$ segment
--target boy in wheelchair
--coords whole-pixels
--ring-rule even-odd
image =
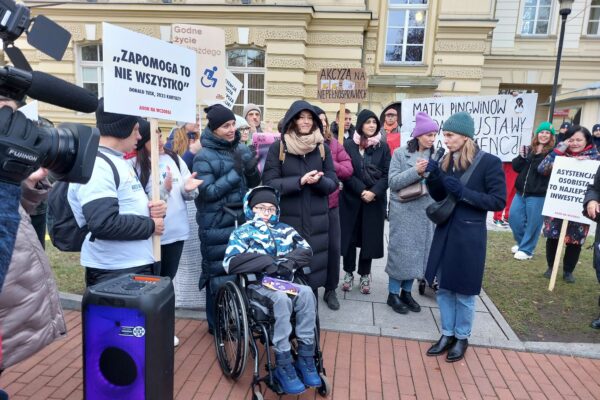
[[[303,393],[305,386],[318,387],[322,384],[316,368],[314,359],[315,349],[316,300],[311,288],[305,285],[291,284],[295,271],[308,265],[312,257],[312,249],[294,228],[279,221],[279,195],[275,189],[265,186],[259,186],[249,191],[244,198],[244,212],[248,221],[231,233],[223,264],[225,270],[228,274],[251,273],[261,273],[267,276],[291,282],[282,284],[297,294],[292,295],[285,291],[275,290],[260,284],[250,284],[248,288],[269,299],[272,303],[275,321],[272,340],[275,351],[276,367],[273,374],[284,392],[291,394]],[[291,317],[294,310],[296,323],[295,332],[298,342],[298,359],[293,360],[289,338],[292,331]]]

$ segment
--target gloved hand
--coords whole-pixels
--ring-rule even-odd
[[[443,178],[443,183],[447,191],[453,195],[458,199],[461,199],[464,187],[460,180],[453,176],[447,176]]]
[[[555,148],[558,152],[563,153],[567,150],[568,146],[568,142],[566,140],[561,142]]]
[[[240,152],[235,152],[233,155],[233,160],[234,164],[233,165],[233,169],[241,176],[243,173],[243,163],[242,156]]]
[[[429,159],[427,166],[425,170],[426,173],[437,174],[439,173],[439,162],[432,159]]]
[[[252,172],[256,167],[258,163],[258,161],[256,157],[255,157],[250,153],[245,153],[242,157],[242,161],[244,169],[246,173]]]

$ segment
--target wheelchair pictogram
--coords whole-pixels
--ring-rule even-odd
[[[202,86],[206,88],[213,88],[217,85],[218,79],[214,77],[215,72],[219,69],[215,66],[214,67],[205,69],[205,70],[202,77],[200,81]]]

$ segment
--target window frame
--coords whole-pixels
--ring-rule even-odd
[[[524,17],[525,10],[526,6],[526,0],[521,1],[517,36],[533,38],[537,37],[542,38],[547,37],[553,34],[555,30],[556,15],[557,7],[554,0],[550,0],[550,8],[546,33],[535,33],[539,20],[537,18],[539,12],[540,4],[540,0],[535,0],[536,4],[535,13],[534,19],[531,21],[535,22],[533,29],[533,33],[524,33],[523,30],[526,21]]]
[[[98,84],[98,98],[103,97],[104,90],[103,71],[103,62],[100,58],[100,53],[102,49],[102,42],[82,42],[75,45],[76,59],[76,79],[78,86],[84,87],[84,83],[94,83]],[[84,61],[82,55],[83,48],[90,46],[96,46],[97,48],[96,53],[98,57],[99,61]],[[98,79],[97,82],[84,81],[84,76],[83,69],[85,68],[96,68],[97,75]]]
[[[426,44],[428,35],[428,28],[429,8],[431,4],[431,0],[427,0],[427,4],[391,4],[391,0],[386,0],[387,7],[386,14],[386,22],[384,27],[385,31],[385,40],[383,44],[383,65],[396,66],[415,66],[424,65],[425,63]],[[420,45],[422,49],[422,57],[420,61],[399,61],[387,60],[387,48],[389,44],[388,39],[390,20],[390,11],[400,11],[398,10],[406,11],[404,26],[399,29],[404,29],[403,36],[403,40],[400,45],[403,49],[402,58],[406,60],[406,49],[408,45],[407,41],[408,37],[408,25],[410,20],[409,13],[411,11],[420,10],[425,12],[423,27],[423,40]]]
[[[583,27],[583,35],[591,38],[595,38],[600,37],[600,14],[598,20],[591,20],[592,8],[596,8],[600,9],[600,1],[597,5],[593,5],[591,0],[590,5],[586,13],[585,19]],[[596,33],[588,33],[589,25],[592,21],[598,23],[597,29]]]
[[[233,107],[243,107],[248,104],[248,91],[263,91],[263,104],[257,104],[262,111],[262,116],[266,115],[266,70],[267,72],[266,63],[266,51],[262,49],[254,47],[234,47],[226,49],[226,59],[227,67],[232,74],[243,74],[243,80],[239,79],[242,81],[243,85],[241,92],[243,100],[243,104],[234,103]],[[229,51],[250,50],[262,52],[263,54],[265,62],[264,67],[251,67],[229,66]],[[249,77],[250,74],[259,75],[263,75],[263,85],[262,89],[250,88],[248,87]],[[247,53],[246,56],[246,60],[245,64],[247,65]]]

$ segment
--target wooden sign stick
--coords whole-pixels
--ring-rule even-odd
[[[567,230],[569,220],[563,219],[563,221],[559,237],[558,244],[554,261],[553,266],[551,277],[548,289],[549,291],[553,291],[555,285],[561,258],[563,249],[563,245]]]
[[[339,115],[338,120],[338,139],[339,143],[343,146],[344,142],[345,120],[345,103],[340,103]]]
[[[158,120],[154,118],[149,118],[150,126],[151,156],[151,165],[152,201],[160,201],[160,190],[159,151],[159,141],[156,133],[158,129]],[[160,235],[153,234],[152,238],[154,261],[160,265],[161,257]]]

